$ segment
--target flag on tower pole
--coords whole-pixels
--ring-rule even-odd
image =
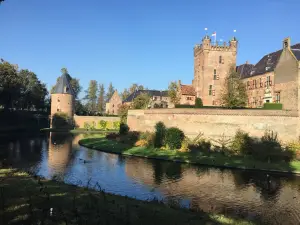
[[[216,44],[216,32],[215,32],[210,36],[214,36],[214,41]]]

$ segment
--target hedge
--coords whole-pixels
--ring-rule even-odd
[[[264,105],[263,109],[267,109],[278,110],[282,110],[283,106],[281,103],[264,103]]]

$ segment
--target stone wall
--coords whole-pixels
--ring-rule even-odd
[[[78,128],[84,128],[84,124],[85,122],[90,123],[95,122],[97,124],[102,120],[110,122],[120,121],[120,118],[118,117],[110,117],[94,116],[74,116],[74,120],[77,127],[78,125]]]
[[[297,139],[299,135],[298,123],[299,119],[297,111],[265,110],[261,110],[257,109],[253,110],[234,110],[212,109],[154,109],[150,110],[129,110],[127,120],[130,130],[143,131],[153,131],[156,123],[160,121],[164,122],[167,127],[175,126],[183,130],[187,136],[191,137],[196,136],[199,132],[203,132],[205,137],[210,138],[217,138],[223,135],[228,136],[234,136],[235,132],[239,129],[249,133],[252,137],[261,137],[267,129],[278,132],[279,138],[284,141],[288,141]]]

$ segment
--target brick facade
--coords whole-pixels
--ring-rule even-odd
[[[122,100],[117,91],[115,91],[113,95],[106,104],[106,113],[109,114],[114,115],[118,115],[118,112],[119,108],[122,104]]]
[[[273,110],[250,110],[241,110],[195,109],[153,109],[151,110],[129,110],[128,115],[127,122],[131,130],[136,131],[154,131],[154,127],[157,122],[162,121],[168,127],[177,127],[183,130],[186,135],[192,137],[196,136],[199,132],[203,132],[205,138],[219,139],[223,135],[229,137],[233,137],[238,129],[248,132],[250,136],[260,138],[267,129],[277,132],[280,140],[285,141],[297,140],[299,136],[299,119],[298,112],[293,111]]]
[[[212,43],[210,38],[207,36],[202,39],[202,44],[194,46],[194,78],[192,82],[196,92],[197,96],[201,98],[204,105],[208,106],[215,105],[220,105],[220,97],[224,83],[226,77],[229,71],[232,66],[236,66],[237,45],[237,41],[234,37],[227,46],[226,42],[222,43]]]

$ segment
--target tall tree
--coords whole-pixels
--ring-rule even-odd
[[[179,93],[179,88],[177,83],[176,82],[172,82],[169,84],[168,91],[168,96],[169,96],[172,103],[174,104],[178,104],[180,101],[180,97],[178,93]]]
[[[129,93],[132,94],[133,93],[137,90],[144,90],[144,86],[142,85],[136,84],[138,83],[134,83],[130,86],[129,91]]]
[[[81,85],[80,87],[79,79],[74,78],[69,74],[67,69],[66,68],[62,68],[61,70],[62,74],[66,74],[68,78],[70,81],[70,83],[72,87],[75,97],[75,99],[78,99],[78,96],[82,89]],[[52,86],[50,93],[53,93],[55,89],[56,84],[55,86],[54,84],[54,86]],[[58,77],[56,82],[57,83],[59,78]]]
[[[1,60],[0,67],[0,104],[4,106],[7,109],[14,106],[14,103],[19,99],[21,83],[22,83],[19,76],[18,75],[17,67],[3,60]]]
[[[245,107],[247,102],[247,96],[246,87],[242,80],[241,80],[239,75],[234,66],[231,66],[228,75],[225,79],[224,86],[221,95],[221,104],[226,107],[229,108],[236,108]]]
[[[87,103],[88,109],[91,114],[95,114],[95,113],[97,110],[97,96],[98,88],[97,81],[95,80],[91,80],[89,84],[89,86],[86,92],[86,94],[85,98],[87,101]]]
[[[115,90],[111,82],[110,82],[106,96],[106,100],[108,101],[112,96],[114,94]]]
[[[130,95],[130,93],[127,89],[126,87],[121,94],[121,97],[123,101]]]
[[[102,113],[104,111],[105,107],[105,98],[104,100],[105,93],[105,89],[103,84],[99,84],[99,93],[98,100],[97,104],[98,112]]]

